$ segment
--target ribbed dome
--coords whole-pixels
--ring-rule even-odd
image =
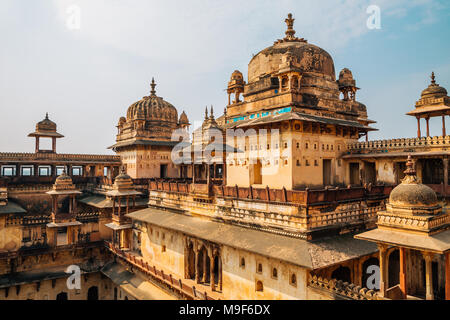
[[[127,113],[127,120],[134,120],[138,119],[145,120],[166,121],[176,123],[178,122],[178,116],[176,108],[170,103],[155,95],[150,95],[152,96],[145,97],[141,100],[133,104],[128,108]]]

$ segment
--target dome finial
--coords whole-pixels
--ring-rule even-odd
[[[49,119],[48,116],[48,112],[46,112],[46,118],[44,119],[48,120]]]
[[[295,19],[293,19],[292,13],[289,13],[287,19],[285,19],[285,23],[287,24],[287,29],[285,33],[286,35],[285,39],[294,40],[295,38],[294,36],[296,32],[293,28],[294,23]]]
[[[414,163],[412,160],[412,159],[411,155],[408,155],[406,166],[407,166],[407,169],[404,171],[405,177],[402,181],[402,183],[417,183],[416,171],[414,167]]]
[[[213,106],[211,105],[210,115],[210,119],[214,119],[213,110]]]
[[[431,82],[434,86],[436,84],[434,70],[431,75]]]
[[[208,118],[208,109],[206,105],[205,110],[205,120],[209,119]]]
[[[152,87],[151,91],[151,95],[154,95],[152,96],[156,95],[156,89],[155,91],[156,84],[153,77],[152,76],[151,89]]]

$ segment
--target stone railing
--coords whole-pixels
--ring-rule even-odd
[[[116,246],[109,242],[105,242],[106,247],[113,253],[118,257],[125,261],[128,264],[136,268],[148,276],[150,276],[174,289],[191,299],[198,300],[215,300],[205,292],[201,292],[196,290],[195,286],[190,286],[182,282],[182,279],[178,279],[174,277],[170,274],[166,273],[162,270],[158,269],[154,266],[151,266],[141,258],[117,248]]]
[[[378,300],[378,295],[376,291],[365,288],[346,282],[339,280],[332,279],[330,280],[319,277],[315,275],[310,275],[308,286],[312,288],[320,289],[326,291],[327,291],[333,295],[337,295],[343,299],[362,300]]]
[[[392,186],[374,186],[369,189],[363,187],[335,188],[327,188],[319,190],[311,190],[307,189],[303,190],[272,189],[268,187],[264,188],[243,187],[233,186],[211,186],[210,190],[207,189],[207,185],[172,182],[156,181],[150,181],[149,186],[149,191],[160,191],[180,193],[203,193],[212,196],[245,200],[260,201],[274,203],[281,203],[297,205],[317,205],[332,202],[340,202],[351,201],[356,199],[375,198],[373,197],[383,198],[387,197],[392,189]]]
[[[307,218],[307,223],[308,229],[312,229],[316,228],[329,226],[333,225],[354,223],[361,222],[375,222],[377,219],[377,212],[385,209],[385,205],[378,206],[351,210],[341,211],[336,211],[312,215]]]
[[[399,149],[418,148],[443,147],[450,147],[450,136],[449,135],[445,136],[424,137],[418,138],[403,138],[384,140],[377,140],[365,142],[360,142],[349,144],[347,146],[347,150],[352,153],[352,152],[363,151],[373,151],[378,150],[378,151]]]
[[[42,159],[49,160],[67,160],[88,161],[111,162],[116,162],[120,165],[120,156],[112,155],[105,155],[83,154],[69,154],[47,153],[43,154],[39,153],[14,153],[0,152],[0,161],[9,160],[27,161],[42,160]]]

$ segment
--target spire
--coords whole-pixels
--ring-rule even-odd
[[[436,84],[434,70],[431,75],[431,81],[432,85],[435,85]]]
[[[412,160],[412,159],[411,155],[408,155],[406,166],[407,166],[407,169],[404,171],[405,177],[402,181],[402,183],[417,183],[416,171],[414,167],[414,163]]]
[[[287,24],[287,29],[285,33],[286,35],[285,39],[294,40],[295,38],[294,36],[296,32],[293,28],[293,26],[295,19],[294,20],[291,13],[289,13],[287,19],[285,19],[285,23]]]
[[[293,27],[295,19],[293,17],[292,13],[289,13],[287,18],[285,20],[286,26],[287,24],[287,29],[285,32],[286,36],[282,39],[277,40],[274,44],[293,41],[302,42],[306,42],[308,41],[303,38],[294,37],[296,32]]]
[[[205,120],[209,119],[208,118],[208,109],[206,105],[205,110]]]
[[[210,119],[214,119],[213,111],[213,107],[211,104],[210,118]]]
[[[153,77],[152,76],[151,89],[151,95],[154,96],[156,95],[156,91],[155,90],[156,84]]]

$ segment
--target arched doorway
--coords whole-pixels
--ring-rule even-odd
[[[68,296],[66,292],[62,292],[58,294],[57,293],[56,300],[62,301],[67,300],[68,300]]]
[[[98,300],[98,287],[96,286],[92,286],[94,287],[90,287],[88,290],[87,300]]]
[[[186,272],[186,278],[189,279],[195,279],[195,254],[193,249],[193,245],[194,244],[190,243],[189,244],[186,250],[187,250],[186,255],[186,265],[187,263]]]
[[[341,281],[345,282],[351,283],[351,272],[349,268],[347,267],[340,266],[340,267],[333,271],[331,278],[334,279],[339,280],[343,280]]]
[[[373,271],[368,268],[372,266],[378,266],[379,268],[379,259],[374,257],[371,257],[364,262],[362,268],[362,277],[361,281],[362,287],[368,287],[367,280],[368,282],[369,276],[370,278],[373,274]]]
[[[399,251],[400,250],[396,249],[395,250],[391,252],[389,256],[388,279],[388,287],[390,288],[395,286],[400,283],[399,282],[400,262],[399,255]]]

